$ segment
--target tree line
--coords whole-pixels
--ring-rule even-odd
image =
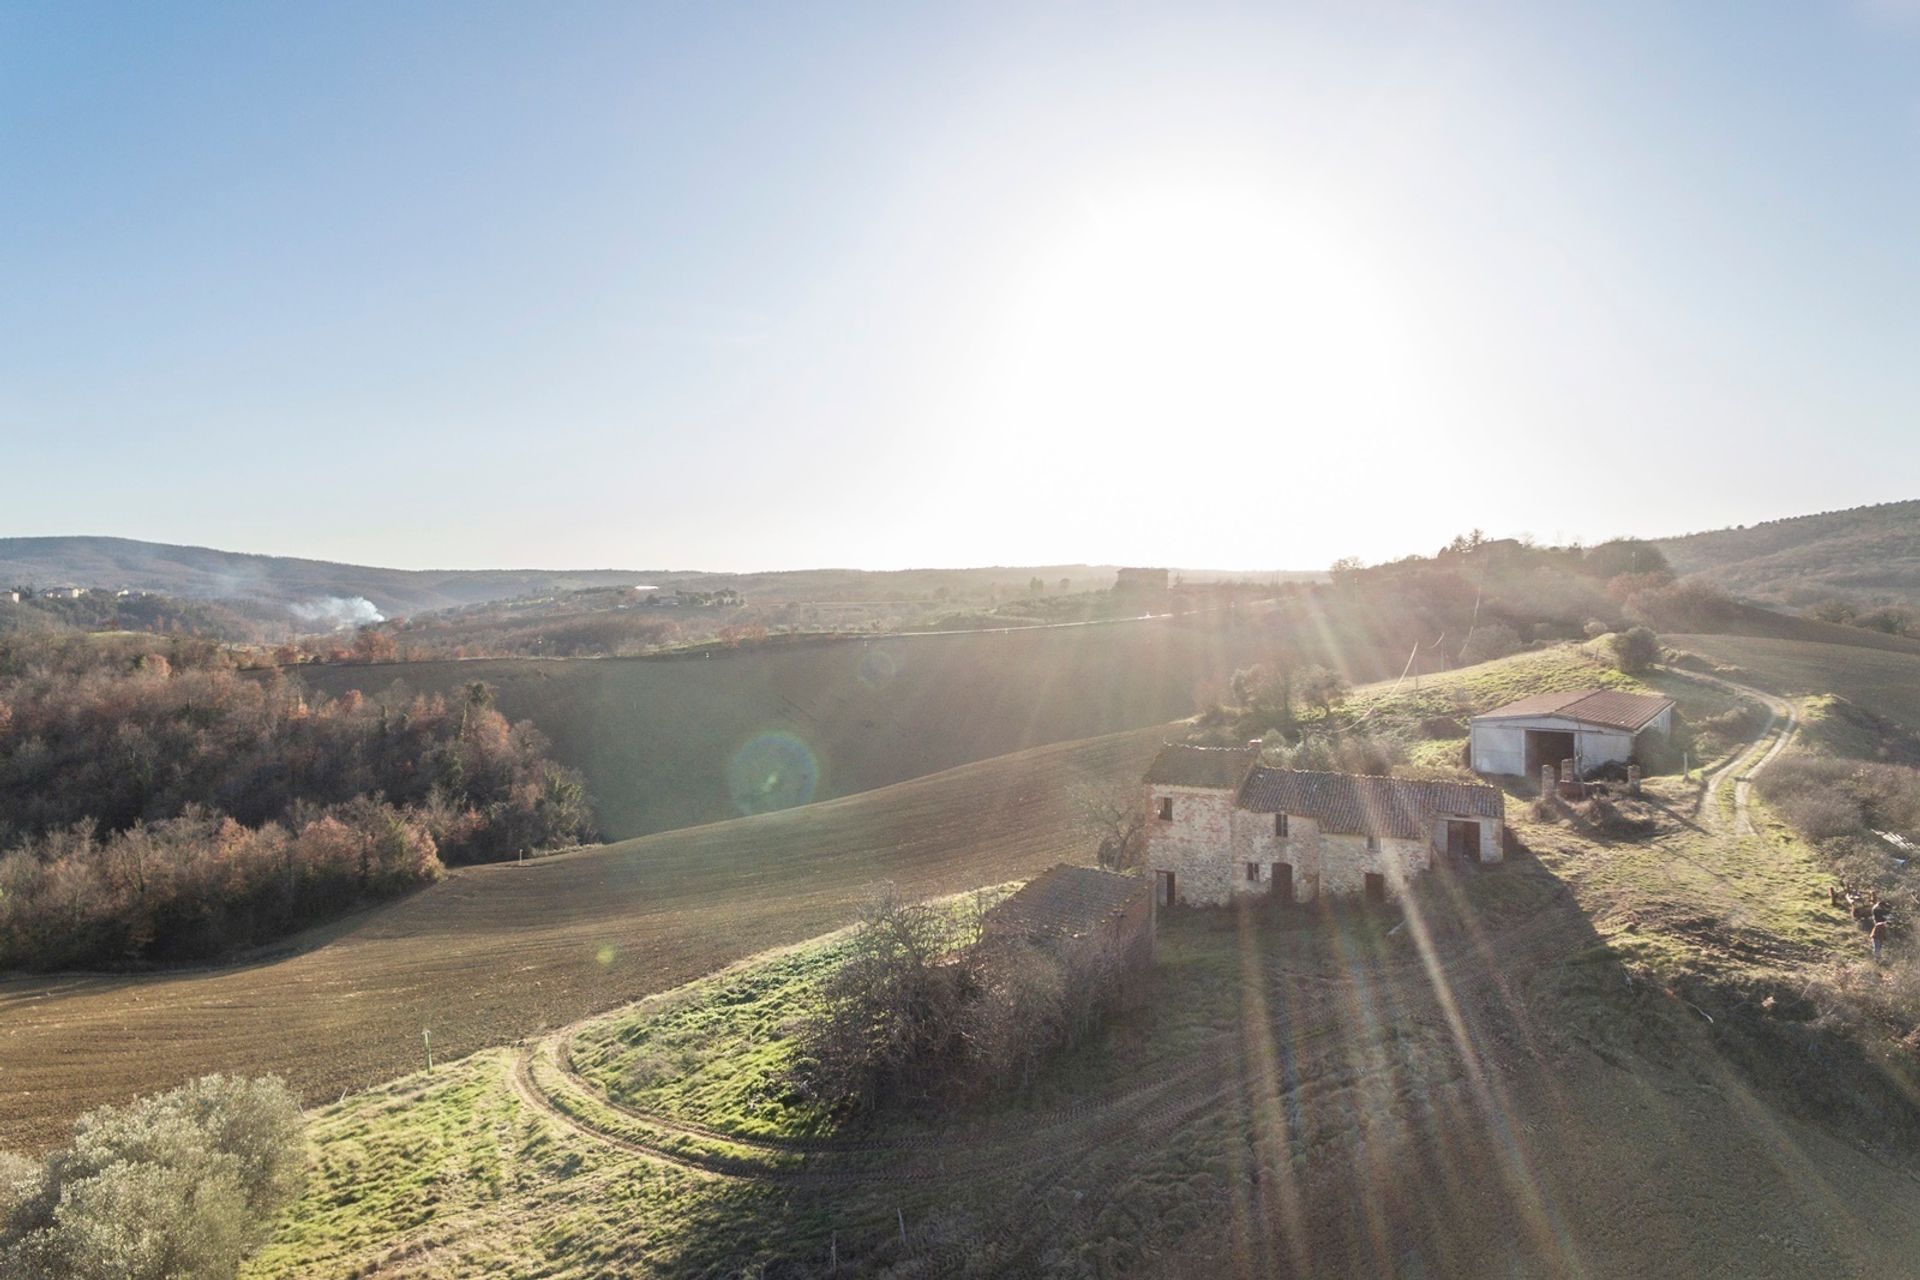
[[[139,637],[11,638],[0,640],[0,968],[47,968],[201,959],[255,943],[438,878],[446,864],[494,859],[580,841],[592,834],[591,813],[579,775],[549,760],[545,741],[529,724],[509,725],[477,682],[453,698],[405,694],[319,696],[281,672],[243,673],[220,645]]]

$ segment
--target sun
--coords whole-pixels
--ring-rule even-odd
[[[1402,305],[1363,248],[1316,202],[1226,180],[1153,183],[1094,198],[1027,263],[1003,309],[998,347],[990,357],[991,408],[985,417],[1030,446],[1044,439],[1063,452],[1180,429],[1248,439],[1310,431],[1384,431],[1407,419],[1419,364]]]

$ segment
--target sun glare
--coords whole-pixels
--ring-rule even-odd
[[[1116,443],[1187,424],[1232,437],[1390,429],[1405,420],[1412,390],[1421,382],[1402,304],[1361,251],[1312,205],[1226,184],[1190,183],[1144,189],[1094,202],[1033,261],[1007,306],[1002,346],[994,358],[992,419],[1028,441],[1048,438],[1060,452]]]

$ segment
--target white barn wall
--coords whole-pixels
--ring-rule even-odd
[[[1474,771],[1484,774],[1521,776],[1526,774],[1525,733],[1530,730],[1573,734],[1575,755],[1583,771],[1609,763],[1627,763],[1635,754],[1637,736],[1624,730],[1602,729],[1557,716],[1539,716],[1470,725],[1471,754]],[[1666,709],[1640,733],[1665,735],[1671,731],[1671,708]]]

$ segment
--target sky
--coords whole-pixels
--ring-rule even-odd
[[[1093,562],[1294,570],[1431,551],[1466,528],[1559,541],[1676,533],[1920,495],[1920,0],[1655,4],[553,4],[102,5],[0,1],[0,492],[0,536],[93,533],[403,567],[868,568]]]

